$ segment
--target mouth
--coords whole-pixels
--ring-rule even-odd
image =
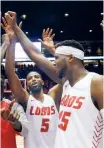
[[[35,83],[31,85],[34,87],[38,86],[38,83]]]

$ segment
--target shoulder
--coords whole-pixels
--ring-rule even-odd
[[[52,97],[54,100],[59,96],[62,94],[63,86],[60,84],[58,84],[54,86],[49,90],[48,95]]]
[[[98,87],[103,86],[104,78],[104,76],[102,75],[100,75],[96,74],[93,78],[91,84],[91,85],[93,89]]]
[[[50,93],[58,92],[58,91],[62,90],[63,86],[60,84],[58,84],[54,86],[49,90],[48,95],[50,95]]]

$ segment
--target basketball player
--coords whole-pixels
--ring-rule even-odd
[[[73,40],[64,41],[57,45],[55,51],[56,63],[59,73],[57,78],[57,73],[50,63],[47,60],[47,59],[40,54],[25,35],[18,27],[16,23],[16,13],[12,12],[8,12],[8,14],[6,14],[7,23],[10,24],[21,43],[25,51],[32,60],[43,70],[52,78],[56,81],[60,83],[58,77],[62,79],[64,77],[66,80],[66,82],[62,83],[63,87],[63,92],[60,105],[59,122],[57,132],[56,140],[55,144],[55,148],[70,148],[68,147],[75,148],[85,148],[98,147],[100,144],[100,140],[102,139],[103,119],[102,115],[103,109],[103,76],[96,73],[91,73],[87,71],[84,67],[83,63],[84,55],[84,50],[81,44]],[[52,32],[48,30],[50,29],[46,30],[46,37],[48,34],[48,39],[51,33]]]
[[[22,106],[15,102],[12,102],[7,99],[3,99],[4,95],[4,91],[5,79],[3,75],[2,74],[0,79],[1,83],[1,90],[0,107],[0,118],[1,124],[0,128],[1,134],[1,148],[6,148],[11,147],[9,148],[14,148],[18,147],[16,145],[16,138],[15,140],[16,133],[18,133],[22,135],[22,136],[26,136],[28,132],[28,122],[26,116],[22,107]],[[3,35],[3,39],[4,41],[1,47],[1,57],[0,55],[1,60],[1,62],[3,58],[7,49],[8,49],[10,44],[10,40],[8,34],[4,34],[6,35]]]
[[[17,101],[23,104],[25,103],[26,105],[26,116],[30,123],[29,128],[30,129],[29,132],[25,138],[25,140],[24,147],[27,148],[54,148],[55,139],[57,126],[58,116],[58,112],[55,105],[54,101],[51,96],[47,95],[43,93],[43,87],[44,83],[40,74],[36,72],[30,72],[27,77],[26,79],[27,83],[27,88],[29,92],[29,93],[25,90],[23,89],[17,76],[14,71],[14,57],[15,45],[16,39],[13,31],[11,30],[7,32],[10,34],[11,38],[11,43],[6,55],[6,71],[8,78],[8,82],[9,80],[10,87],[14,95],[17,99]],[[5,27],[7,27],[6,25],[5,23]],[[15,82],[15,86],[14,84]]]

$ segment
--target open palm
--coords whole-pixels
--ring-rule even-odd
[[[54,54],[55,50],[55,46],[53,40],[53,39],[55,35],[55,34],[52,33],[53,30],[48,28],[48,29],[45,30],[44,28],[42,35],[42,40],[41,41],[44,47],[45,48],[52,54]]]

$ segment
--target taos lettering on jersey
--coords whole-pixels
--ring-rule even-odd
[[[30,115],[51,115],[55,114],[55,107],[53,106],[49,107],[45,107],[39,108],[41,107],[36,107],[36,110],[33,105],[32,107],[31,105],[30,111]]]
[[[61,105],[64,106],[71,107],[76,109],[80,109],[82,105],[85,98],[86,97],[81,96],[77,97],[79,96],[75,96],[65,95],[61,100]]]

